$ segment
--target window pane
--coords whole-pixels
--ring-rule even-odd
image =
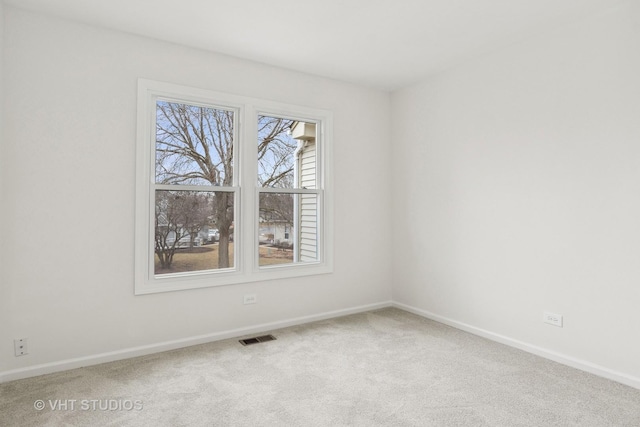
[[[283,188],[299,188],[316,189],[316,124],[271,116],[258,116],[258,179],[260,187]]]
[[[156,101],[156,144],[155,182],[163,184],[208,185],[233,186],[233,153],[234,115],[233,111],[166,101]]]
[[[318,195],[312,194],[260,193],[259,240],[259,265],[263,266],[318,261]]]
[[[234,268],[233,222],[234,214],[233,202],[234,192],[210,192],[157,190],[155,194],[155,257],[154,270],[156,275],[227,268]]]

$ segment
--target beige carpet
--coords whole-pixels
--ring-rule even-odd
[[[0,425],[6,426],[412,426],[640,426],[640,391],[457,330],[392,308],[273,331],[278,340],[244,347],[233,339],[154,355],[12,382],[0,385]],[[43,401],[45,409],[35,410],[37,400]]]

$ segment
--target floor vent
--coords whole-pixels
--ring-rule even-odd
[[[272,335],[263,335],[265,336],[261,336],[250,338],[239,340],[240,343],[245,346],[269,341],[276,340],[276,338]]]

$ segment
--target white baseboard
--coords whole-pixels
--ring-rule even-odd
[[[89,366],[181,348],[211,342],[293,326],[392,306],[453,327],[551,360],[578,369],[636,388],[640,390],[640,378],[635,377],[606,368],[596,364],[559,353],[454,320],[408,305],[391,301],[383,302],[305,316],[214,333],[131,348],[99,354],[36,365],[18,369],[0,372],[0,383]]]
[[[373,310],[393,306],[392,301],[383,302],[327,312],[241,328],[164,342],[82,357],[31,366],[18,369],[0,372],[0,383],[47,374],[94,365],[176,349],[226,339],[238,337],[245,335],[269,331],[286,327]]]
[[[596,364],[559,353],[486,330],[451,319],[423,310],[401,303],[393,302],[392,306],[415,314],[453,327],[490,340],[516,348],[571,367],[602,377],[639,389],[640,389],[640,378],[618,372]]]

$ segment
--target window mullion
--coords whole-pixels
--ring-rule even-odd
[[[242,248],[241,255],[243,272],[248,276],[252,275],[256,259],[255,247],[257,246],[257,223],[255,220],[258,209],[254,190],[257,179],[257,169],[255,166],[257,162],[257,147],[255,143],[255,135],[257,134],[256,111],[252,104],[246,104],[243,110],[239,116],[241,123],[240,129],[242,134],[240,142],[241,147],[240,154],[240,162],[242,167],[241,180],[241,204],[242,208],[240,212]]]

